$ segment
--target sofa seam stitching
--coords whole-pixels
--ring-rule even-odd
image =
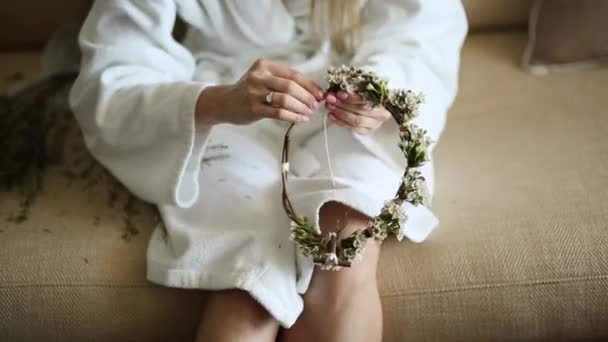
[[[383,295],[382,298],[403,297],[423,295],[441,294],[446,293],[462,292],[471,290],[490,289],[496,289],[520,287],[526,287],[550,285],[555,285],[572,283],[593,281],[604,280],[608,280],[608,274],[602,274],[593,276],[575,277],[564,278],[544,279],[531,281],[509,282],[482,284],[467,285],[465,286],[439,289],[421,290],[389,294]]]
[[[423,290],[381,295],[382,298],[401,297],[434,294],[458,292],[481,289],[491,289],[535,286],[552,285],[603,280],[608,279],[608,274],[600,275],[581,277],[576,277],[557,279],[549,279],[533,281],[510,282],[490,284],[480,284],[441,289]],[[120,289],[147,288],[163,288],[155,284],[148,285],[144,284],[140,285],[95,284],[15,284],[13,285],[1,285],[0,289],[29,288],[59,288],[63,287],[68,288],[82,287],[87,288],[116,288]]]

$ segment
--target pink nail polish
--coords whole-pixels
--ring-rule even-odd
[[[328,95],[326,99],[327,103],[333,104],[337,102],[337,100],[335,96],[333,95]]]
[[[338,95],[338,96],[341,100],[345,100],[348,99],[349,95],[349,94],[344,92],[340,92]]]
[[[336,106],[332,104],[328,104],[327,107],[329,110],[335,110]]]

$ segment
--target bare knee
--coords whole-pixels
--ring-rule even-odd
[[[224,309],[224,311],[231,311],[233,316],[240,316],[247,319],[245,320],[253,325],[262,324],[266,324],[273,319],[268,312],[254,299],[245,291],[235,289],[231,290],[224,290],[211,293],[206,305],[216,311],[218,307]]]
[[[382,313],[376,278],[376,267],[379,255],[379,243],[369,240],[364,254],[360,262],[336,272],[316,269],[308,290],[304,296],[304,312],[294,327],[283,331],[280,341],[296,342],[313,340],[320,341],[380,341],[382,326]],[[364,229],[368,222],[369,218],[337,202],[329,202],[322,206],[319,214],[321,230],[325,233],[339,230],[344,225],[342,233],[338,235],[343,238],[358,229]],[[342,222],[338,226],[337,221]]]
[[[342,306],[347,305],[358,296],[377,291],[376,271],[380,247],[379,243],[369,239],[360,261],[349,268],[344,268],[338,272],[316,270],[309,291],[313,292],[311,300],[315,300],[338,309]],[[342,238],[355,230],[364,228],[370,218],[337,202],[328,202],[320,209],[320,227],[324,233],[335,231],[344,225]],[[337,221],[341,222],[338,228]]]
[[[247,292],[239,290],[224,290],[210,293],[204,311],[197,336],[197,341],[274,341],[279,327],[279,325],[262,306],[255,301]]]
[[[330,232],[339,232],[339,238],[341,239],[346,237],[356,230],[362,230],[366,228],[370,218],[365,215],[342,204],[337,202],[328,202],[322,206],[319,213],[320,225],[321,231],[326,234]],[[350,281],[363,281],[370,280],[370,277],[374,277],[379,256],[380,244],[372,239],[366,241],[366,247],[359,261],[350,267],[337,272],[332,272],[335,278],[345,278]]]
[[[263,342],[274,341],[279,327],[278,323],[246,292],[238,290],[229,290],[225,291],[210,292],[197,334],[196,341],[240,341]]]

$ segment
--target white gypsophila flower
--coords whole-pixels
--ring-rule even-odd
[[[343,65],[337,68],[333,67],[329,68],[326,76],[331,88],[337,88],[350,93],[360,92],[364,93],[367,91],[376,91],[374,84],[380,84],[384,81],[372,72],[350,66]]]
[[[419,167],[430,159],[430,154],[428,153],[428,149],[433,142],[428,137],[425,130],[420,128],[413,124],[408,123],[402,125],[400,131],[400,140],[399,145],[403,152],[408,162],[408,167]]]
[[[303,255],[309,257],[313,256],[319,251],[319,247],[317,246],[307,246],[309,245],[304,246],[300,244],[299,247]]]
[[[425,180],[419,178],[414,181],[413,186],[413,187],[416,191],[412,193],[417,197],[414,198],[416,202],[421,203],[419,204],[427,205],[429,201],[430,197],[429,190],[427,186],[427,184]],[[415,201],[411,200],[409,202],[413,203]]]
[[[418,115],[420,105],[424,102],[424,96],[420,93],[414,93],[413,91],[409,90],[398,89],[398,90],[391,91],[388,97],[389,104],[393,107],[398,109],[404,117],[404,122],[410,121]]]
[[[399,198],[414,205],[420,205],[418,204],[428,205],[430,200],[430,194],[427,186],[426,181],[422,174],[418,169],[410,168],[407,172],[402,179],[403,183],[399,190],[398,194]]]
[[[346,239],[342,240],[340,244],[341,254],[346,261],[352,263],[358,262],[366,246],[366,238],[363,231],[358,231]],[[368,228],[372,227],[373,222],[368,222]]]
[[[397,236],[402,227],[407,220],[407,216],[399,204],[398,204],[393,201],[387,201],[382,209],[380,214],[377,218],[382,223],[378,225],[386,235],[391,234]]]
[[[407,221],[407,216],[404,211],[402,206],[397,204],[393,202],[391,206],[391,212],[393,216],[393,220],[397,222],[398,226],[391,232],[394,234],[398,241],[403,241],[403,232],[405,228],[405,225]]]
[[[401,205],[398,204],[393,201],[387,201],[386,208],[387,206],[387,211],[392,215],[393,219],[397,221],[400,224],[404,223],[407,219],[407,217]]]
[[[354,93],[355,91],[354,87],[352,83],[347,81],[342,81],[344,82],[340,83],[340,89],[348,93]]]
[[[385,240],[388,235],[388,231],[385,224],[383,220],[378,217],[377,216],[374,220],[372,227],[372,234],[375,240],[380,241]]]
[[[360,262],[362,258],[363,253],[362,250],[356,250],[358,251],[353,251],[349,256],[345,255],[347,261],[353,264]]]

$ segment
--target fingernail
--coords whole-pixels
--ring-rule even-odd
[[[309,122],[310,120],[310,118],[305,116],[301,116],[300,119],[300,121],[305,122]]]
[[[318,99],[322,100],[325,96],[325,93],[321,91],[320,90],[317,94]]]
[[[339,98],[343,100],[344,100],[348,99],[349,95],[348,93],[344,92],[339,92],[338,95]]]
[[[317,102],[313,102],[312,107],[315,111],[316,110],[319,108],[319,103]]]
[[[329,110],[333,110],[337,107],[336,106],[332,104],[328,104],[327,107]]]
[[[306,115],[310,115],[309,116],[313,114],[315,112],[311,109],[307,109],[305,113]]]
[[[333,113],[329,113],[328,118],[329,116],[330,120],[335,121],[336,119],[335,115]]]
[[[333,104],[337,102],[337,100],[335,96],[333,95],[328,95],[326,98],[326,102]]]

